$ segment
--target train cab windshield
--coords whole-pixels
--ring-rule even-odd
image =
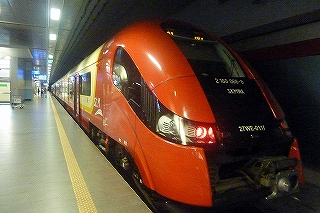
[[[201,75],[209,77],[234,77],[232,78],[246,77],[241,67],[232,54],[224,45],[215,39],[210,35],[196,29],[190,26],[176,25],[173,23],[166,23],[162,25],[162,26],[166,32],[170,35],[182,51],[192,67],[197,76]]]
[[[175,39],[176,42],[185,55],[193,69],[196,74],[199,75],[219,77],[234,77],[236,78],[241,77],[245,77],[243,70],[228,49],[225,47],[218,41],[206,42]]]

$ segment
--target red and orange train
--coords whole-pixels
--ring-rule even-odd
[[[297,140],[293,137],[287,125],[283,111],[264,82],[228,45],[209,33],[194,26],[179,21],[144,21],[132,25],[122,30],[96,50],[59,80],[51,85],[51,91],[59,99],[74,118],[101,148],[114,156],[118,165],[132,174],[137,183],[162,198],[171,201],[196,206],[208,207],[233,199],[238,199],[245,194],[259,194],[267,199],[297,191],[299,183],[303,181],[302,170]]]

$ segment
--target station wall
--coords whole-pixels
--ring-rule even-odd
[[[286,115],[288,123],[294,134],[298,138],[300,145],[301,153],[304,163],[310,167],[319,169],[320,159],[319,160],[320,152],[320,130],[319,132],[320,123],[320,55],[314,55],[316,56],[311,56],[277,60],[251,62],[252,66],[257,70],[260,75],[267,83],[282,107]]]

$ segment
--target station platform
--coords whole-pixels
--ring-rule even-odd
[[[0,104],[0,212],[30,213],[43,212],[49,213],[66,212],[70,213],[77,212],[125,212],[136,213],[151,212],[147,206],[94,145],[83,131],[57,101],[48,94],[47,98],[37,96],[31,101],[26,101],[23,108],[12,108],[10,104]]]

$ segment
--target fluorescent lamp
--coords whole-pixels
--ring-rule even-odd
[[[57,39],[57,35],[55,34],[50,34],[49,39],[52,40],[56,40]]]
[[[59,20],[60,18],[60,9],[55,8],[51,8],[51,11],[50,16],[52,20]]]

